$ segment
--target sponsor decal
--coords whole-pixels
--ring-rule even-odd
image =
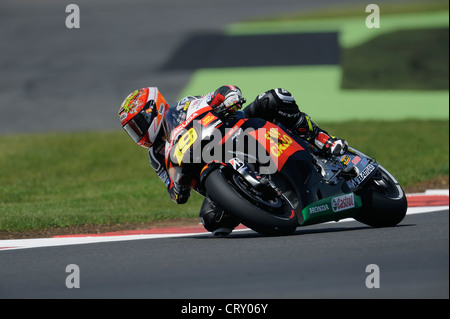
[[[214,120],[218,118],[217,117],[211,113],[208,113],[200,122],[202,125],[206,127],[207,126]]]
[[[332,211],[337,212],[353,208],[355,207],[354,195],[355,194],[351,193],[350,194],[346,194],[341,196],[335,197],[332,200]]]
[[[329,208],[328,204],[323,204],[318,206],[312,207],[309,208],[309,213],[312,214],[318,213],[321,212],[328,211],[329,209]]]
[[[273,156],[278,157],[292,144],[293,140],[286,134],[281,134],[277,129],[273,127],[269,129],[268,133],[265,134],[266,139],[270,142],[270,151]]]
[[[229,162],[233,167],[237,172],[240,168],[244,167],[244,163],[238,158],[233,158],[229,160]]]
[[[340,160],[342,164],[347,165],[349,163],[350,159],[350,157],[346,155],[342,157],[341,160]]]
[[[352,180],[355,187],[356,186],[358,185],[366,179],[366,177],[370,175],[370,173],[374,171],[376,167],[374,165],[370,164],[369,164],[359,175]]]
[[[248,133],[253,137],[266,149],[276,166],[279,172],[289,157],[297,151],[303,150],[305,149],[296,142],[286,133],[281,129],[273,124],[268,121],[263,127]]]
[[[359,156],[356,156],[352,161],[352,162],[354,165],[358,164],[360,160],[361,160]]]

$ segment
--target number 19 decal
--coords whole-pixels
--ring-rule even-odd
[[[174,156],[175,156],[177,160],[180,166],[183,159],[185,154],[191,147],[194,144],[198,137],[196,130],[192,127],[182,135],[177,144],[175,147]]]

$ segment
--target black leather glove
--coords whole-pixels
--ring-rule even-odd
[[[171,187],[169,184],[168,191],[170,196],[173,201],[178,204],[182,204],[186,203],[190,196],[190,188],[182,186],[178,184],[174,183]]]

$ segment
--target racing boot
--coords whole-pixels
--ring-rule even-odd
[[[231,233],[234,228],[238,226],[240,222],[235,218],[225,213],[225,211],[218,205],[208,198],[204,199],[199,215],[199,216],[204,227],[216,237],[220,237],[225,236]]]

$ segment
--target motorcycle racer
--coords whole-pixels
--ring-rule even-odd
[[[123,128],[136,143],[148,149],[149,161],[159,178],[166,184],[169,195],[174,202],[178,204],[186,203],[189,198],[191,188],[174,182],[170,177],[165,166],[165,145],[170,136],[172,129],[186,120],[188,114],[192,114],[195,109],[208,106],[218,113],[225,112],[229,114],[233,114],[239,111],[245,102],[240,89],[233,85],[223,85],[213,92],[200,96],[186,96],[173,107],[169,107],[169,105],[156,87],[141,88],[128,95],[121,105],[119,115]],[[262,93],[256,97],[254,101],[244,108],[243,113],[246,118],[260,118],[273,123],[280,123],[295,134],[307,141],[325,154],[332,155],[344,154],[348,146],[347,141],[332,136],[322,129],[305,113],[300,110],[292,94],[285,89],[277,88]],[[240,222],[228,215],[216,204],[208,198],[204,199],[199,215],[204,227],[215,235],[228,235]],[[175,123],[169,126],[169,122]]]

